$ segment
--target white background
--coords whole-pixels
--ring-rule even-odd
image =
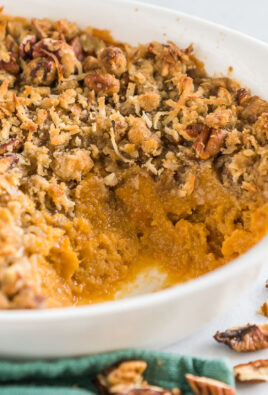
[[[268,289],[265,288],[265,280],[268,279],[268,266],[267,264],[259,279],[249,291],[247,295],[241,300],[234,300],[234,305],[231,311],[228,312],[201,330],[173,345],[165,348],[168,351],[191,355],[197,355],[205,357],[226,357],[230,359],[233,364],[243,363],[251,360],[268,358],[268,350],[252,353],[239,354],[217,343],[213,340],[213,336],[217,330],[223,330],[235,326],[247,324],[248,322],[261,323],[268,322],[268,320],[255,312],[258,308],[268,297]],[[143,2],[164,6],[195,15],[232,28],[253,36],[264,41],[268,42],[268,0],[226,0],[222,1],[216,0],[143,0]],[[242,385],[238,386],[238,395],[268,395],[268,383],[266,384],[260,384]],[[202,311],[197,311],[196,314],[202,314]],[[268,260],[268,249],[267,251],[267,262]],[[237,286],[239,290],[239,282]]]

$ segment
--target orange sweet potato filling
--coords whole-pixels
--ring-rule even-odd
[[[160,271],[168,272],[165,287],[195,278],[218,267],[245,252],[267,232],[268,216],[268,204],[264,204],[255,209],[256,203],[238,200],[227,192],[208,167],[196,175],[195,189],[190,197],[179,197],[174,180],[163,179],[157,182],[145,172],[136,168],[124,172],[122,184],[112,192],[104,186],[102,180],[92,175],[88,176],[76,190],[76,217],[71,221],[59,215],[49,217],[47,222],[65,229],[66,233],[50,251],[48,258],[64,281],[60,285],[57,281],[57,292],[55,292],[55,279],[48,281],[49,285],[45,291],[49,296],[49,305],[86,304],[111,299],[121,287],[122,283],[133,280],[140,270],[151,262],[158,265]]]

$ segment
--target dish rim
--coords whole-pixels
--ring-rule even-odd
[[[203,275],[183,283],[178,284],[168,288],[146,294],[128,297],[118,300],[114,300],[88,305],[40,309],[0,310],[0,317],[1,323],[6,322],[19,322],[48,321],[69,319],[70,315],[74,318],[78,318],[98,316],[106,316],[117,313],[122,313],[131,309],[133,311],[142,308],[152,307],[156,305],[160,305],[168,300],[173,300],[178,299],[183,295],[194,293],[197,289],[200,291],[208,286],[212,282],[215,286],[219,282],[226,281],[236,272],[241,270],[241,265],[243,265],[243,270],[258,260],[262,259],[262,253],[268,244],[268,234],[262,238],[263,239],[245,253],[228,263]],[[150,4],[134,0],[97,0],[103,4],[112,2],[118,7],[121,5],[130,5],[149,10],[156,10],[187,20],[196,22],[204,26],[208,26],[224,33],[230,34],[238,38],[256,45],[260,47],[268,53],[268,44],[251,36],[220,24],[207,20],[203,18],[163,6]]]

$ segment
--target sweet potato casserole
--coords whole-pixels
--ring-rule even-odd
[[[58,20],[13,18],[0,14],[0,123],[0,308],[5,309],[55,307],[90,303],[113,299],[122,285],[132,281],[145,267],[157,266],[160,272],[166,273],[165,287],[194,278],[223,265],[246,251],[268,231],[268,103],[240,86],[238,82],[226,77],[208,77],[201,61],[195,59],[192,46],[181,50],[172,41],[165,44],[153,42],[135,47],[113,40],[107,32],[92,28],[81,29],[73,22]]]

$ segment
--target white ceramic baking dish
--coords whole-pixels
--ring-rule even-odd
[[[73,356],[128,347],[162,347],[196,330],[232,305],[241,297],[254,281],[268,255],[268,237],[243,256],[226,266],[192,281],[166,290],[91,306],[38,311],[0,311],[0,355],[20,358]],[[172,40],[182,48],[194,42],[197,55],[203,60],[209,73],[219,72],[226,73],[229,66],[234,68],[233,76],[252,89],[253,92],[268,99],[268,82],[267,78],[268,60],[268,45],[226,28],[180,13],[161,8],[120,0],[1,0],[6,12],[15,15],[46,17],[55,19],[66,18],[76,21],[82,26],[90,25],[111,30],[114,37],[131,43]],[[139,291],[148,288],[148,279],[139,284]]]

